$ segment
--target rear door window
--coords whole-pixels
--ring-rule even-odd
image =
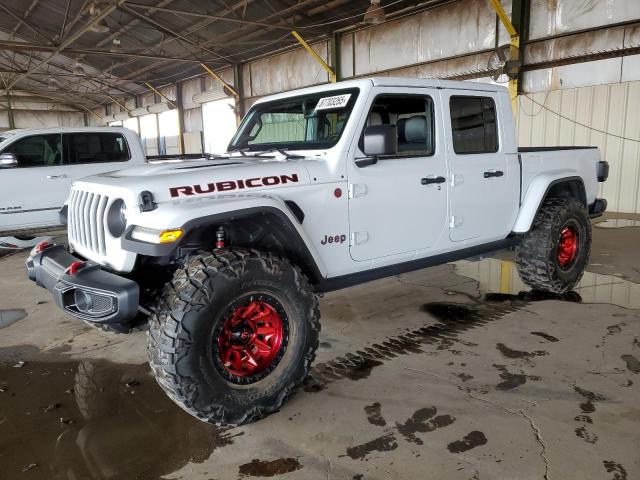
[[[450,100],[450,111],[452,128],[453,146],[456,154],[471,154],[494,153],[498,151],[498,134],[496,109],[494,100],[489,97],[453,96]]]
[[[62,164],[62,143],[60,134],[50,134],[46,135],[34,135],[19,139],[14,142],[5,148],[2,153],[13,153],[16,157],[18,164],[18,168],[57,166]]]
[[[123,135],[119,133],[107,132],[79,132],[77,133],[65,134],[66,140],[66,156],[68,164],[86,164],[99,163],[122,162],[126,161],[130,159],[130,153],[125,139]]]

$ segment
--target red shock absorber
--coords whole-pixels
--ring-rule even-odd
[[[220,249],[225,247],[225,233],[224,229],[221,225],[217,230],[216,235],[215,249]]]

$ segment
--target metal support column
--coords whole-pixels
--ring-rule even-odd
[[[184,133],[184,113],[182,93],[182,82],[179,80],[176,84],[176,104],[178,113],[179,135],[180,148],[181,154],[185,154]]]
[[[491,3],[498,16],[509,34],[511,38],[510,43],[510,61],[515,61],[519,59],[520,36],[508,15],[502,6],[499,0],[491,0]],[[516,114],[518,89],[518,74],[515,77],[509,81],[509,89],[514,115]]]
[[[243,75],[243,65],[236,63],[234,66],[234,83],[236,90],[238,94],[236,98],[236,107],[235,111],[236,115],[237,125],[238,127],[244,115],[244,100],[245,96],[244,92]]]
[[[296,39],[315,60],[326,70],[329,76],[330,82],[334,83],[338,80],[335,72],[318,54],[296,31],[292,31],[291,33]]]
[[[15,129],[15,123],[12,106],[11,101],[10,93],[7,89],[6,95],[7,101],[8,117],[10,129]]]

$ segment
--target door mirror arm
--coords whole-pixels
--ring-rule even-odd
[[[363,157],[355,158],[355,163],[357,167],[362,168],[375,164],[379,161],[377,156],[365,156],[367,157]]]

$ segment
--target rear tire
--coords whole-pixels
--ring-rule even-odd
[[[234,249],[224,249],[191,257],[183,268],[177,270],[173,278],[162,290],[149,322],[149,362],[157,381],[171,399],[193,416],[214,424],[235,425],[251,422],[278,410],[297,385],[305,378],[315,357],[320,327],[318,302],[307,279],[298,268],[283,259],[253,251]]]
[[[530,231],[525,234],[522,242],[516,249],[516,261],[519,274],[524,283],[534,289],[559,294],[569,291],[579,282],[589,261],[592,236],[590,220],[586,209],[582,203],[572,198],[550,198],[545,201],[535,217]]]

